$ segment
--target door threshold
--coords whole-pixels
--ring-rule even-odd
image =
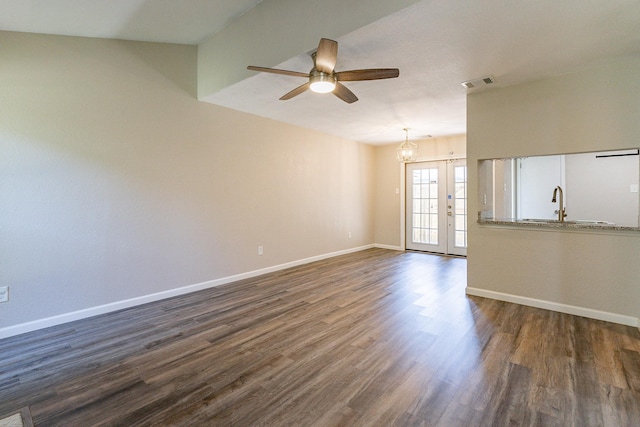
[[[468,257],[465,255],[448,254],[436,252],[424,251],[412,249],[405,249],[406,252],[412,252],[425,254],[442,256],[456,258],[462,258],[466,259]]]

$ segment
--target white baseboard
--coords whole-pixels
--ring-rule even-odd
[[[357,247],[315,256],[265,268],[192,285],[151,294],[71,312],[7,327],[0,328],[0,339],[6,338],[17,335],[99,315],[169,298],[190,293],[257,276],[329,258],[356,252],[376,247],[374,244]]]
[[[528,306],[559,312],[569,314],[631,326],[638,328],[640,327],[640,319],[634,317],[592,309],[532,298],[471,287],[466,287],[466,295],[478,296]]]

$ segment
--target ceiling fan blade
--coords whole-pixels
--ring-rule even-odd
[[[376,69],[367,69],[344,71],[335,73],[335,76],[338,81],[353,81],[372,80],[394,78],[399,77],[399,69],[395,68],[380,68]]]
[[[304,92],[308,89],[309,89],[310,83],[308,82],[301,85],[279,98],[281,100],[287,100],[292,98]]]
[[[338,43],[333,40],[322,38],[319,43],[315,56],[315,70],[329,74],[333,73],[337,61]]]
[[[285,70],[271,68],[265,67],[252,66],[248,66],[247,69],[250,70],[269,73],[286,75],[299,77],[303,77],[308,78],[310,74],[300,72]]]
[[[333,92],[333,94],[342,100],[350,104],[358,100],[357,96],[349,89],[345,86],[339,82],[336,82],[336,86]]]

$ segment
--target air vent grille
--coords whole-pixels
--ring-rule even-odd
[[[472,89],[481,87],[493,84],[495,83],[495,80],[493,76],[487,76],[485,77],[479,78],[461,82],[461,85],[466,89]]]

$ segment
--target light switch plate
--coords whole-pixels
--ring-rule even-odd
[[[638,193],[639,189],[638,190],[638,185],[636,184],[631,184],[630,187],[630,192],[633,193]]]
[[[2,286],[4,287],[0,287],[0,303],[4,302],[8,302],[9,298],[9,287],[7,286]]]

